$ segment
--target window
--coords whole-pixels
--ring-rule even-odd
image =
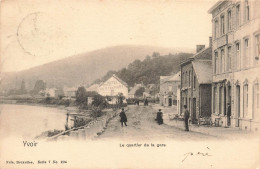
[[[196,86],[196,76],[194,74],[193,81],[193,87],[195,90]]]
[[[225,52],[224,49],[221,49],[221,56],[220,61],[220,65],[218,66],[220,66],[219,70],[220,68],[220,73],[223,73],[224,71],[224,66],[221,65],[224,65]]]
[[[222,95],[223,87],[219,87],[219,114],[222,114],[223,113],[222,109],[223,111],[222,106]]]
[[[232,60],[231,61],[232,56],[231,51],[232,53],[231,49],[231,46],[229,46],[228,49],[227,62],[227,71],[230,71],[231,70],[231,66]]]
[[[218,20],[216,20],[215,23],[215,31],[214,29],[215,35],[214,34],[215,38],[216,39],[219,35],[218,36],[219,28]]]
[[[215,56],[214,60],[215,58],[214,63],[214,73],[217,74],[218,72],[218,68],[217,70],[218,64],[217,65],[218,61],[218,52],[215,52]]]
[[[254,116],[252,117],[257,118],[259,117],[259,111],[260,113],[259,109],[260,105],[259,107],[259,85],[257,82],[254,86],[253,93],[253,108]]]
[[[259,41],[260,37],[259,38],[260,34],[257,34],[255,37],[255,54],[254,58],[255,56],[254,60],[254,64],[257,65],[259,62],[260,49],[260,45]]]
[[[191,71],[189,71],[189,88],[191,85]]]
[[[244,46],[245,48],[244,53],[244,57],[243,62],[244,60],[243,67],[246,68],[247,68],[249,64],[249,56],[250,58],[249,53],[249,39],[245,39],[244,42]]]
[[[237,70],[241,69],[240,68],[240,43],[236,43],[236,62]]]
[[[245,0],[245,20],[246,22],[250,20],[250,11],[249,4],[248,0]]]
[[[217,112],[216,108],[217,102],[216,103],[217,95],[217,89],[215,86],[214,88],[213,92],[214,90],[213,97],[213,113],[216,113]]]
[[[244,110],[243,114],[245,118],[246,117],[248,116],[248,84],[245,84],[243,90],[243,112]]]
[[[171,92],[172,90],[172,86],[168,86],[168,91]]]
[[[237,5],[236,8],[236,26],[239,27],[240,25],[240,5]]]
[[[223,14],[221,17],[221,35],[225,34],[225,18]]]
[[[187,85],[188,80],[187,77],[188,79],[187,71],[185,73],[185,83],[187,87]]]
[[[228,31],[231,31],[232,27],[232,21],[231,18],[232,20],[232,15],[231,11],[228,11]]]

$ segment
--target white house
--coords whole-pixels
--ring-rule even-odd
[[[103,83],[99,85],[98,89],[98,93],[103,96],[118,96],[121,92],[125,98],[128,98],[128,85],[123,81],[115,75],[113,75],[113,76]]]

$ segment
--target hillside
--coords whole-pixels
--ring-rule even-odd
[[[173,49],[157,47],[149,46],[137,46],[125,45],[123,46],[118,46],[101,49],[94,51],[82,54],[76,56],[72,56],[64,59],[52,62],[39,66],[27,70],[19,71],[21,72],[2,73],[1,87],[7,90],[15,88],[19,88],[23,79],[24,79],[26,88],[30,90],[34,87],[36,80],[43,80],[47,83],[47,87],[61,87],[65,86],[70,87],[74,86],[91,84],[94,81],[102,77],[110,70],[118,70],[126,67],[130,63],[137,59],[143,60],[147,55],[152,55],[153,52],[158,52],[162,55],[171,54],[182,52],[180,50],[172,48]],[[182,51],[186,51],[191,52],[190,48],[186,50],[182,49]]]
[[[95,83],[99,83],[105,81],[114,74],[115,74],[124,81],[130,86],[133,87],[135,83],[144,83],[145,85],[150,84],[159,84],[160,75],[161,76],[170,75],[178,72],[180,68],[179,66],[180,62],[187,58],[192,56],[192,54],[184,53],[181,53],[173,55],[171,54],[165,56],[153,55],[152,57],[148,56],[142,61],[138,59],[129,64],[127,68],[122,68],[121,70],[117,71],[110,71],[102,78],[95,81]]]

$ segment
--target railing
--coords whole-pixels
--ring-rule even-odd
[[[89,124],[79,127],[70,129],[51,137],[49,137],[45,140],[47,141],[51,141],[66,140],[70,139],[79,140],[90,140],[96,137],[100,134],[106,129],[108,122],[119,114],[119,112],[117,111],[112,111],[114,112],[109,112],[105,117],[101,117],[88,123]]]

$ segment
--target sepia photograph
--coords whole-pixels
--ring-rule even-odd
[[[259,94],[260,72],[260,0],[109,0],[0,0],[0,169],[47,169],[51,168],[74,169],[124,169],[128,168],[157,169],[199,169],[260,169],[260,101]]]

